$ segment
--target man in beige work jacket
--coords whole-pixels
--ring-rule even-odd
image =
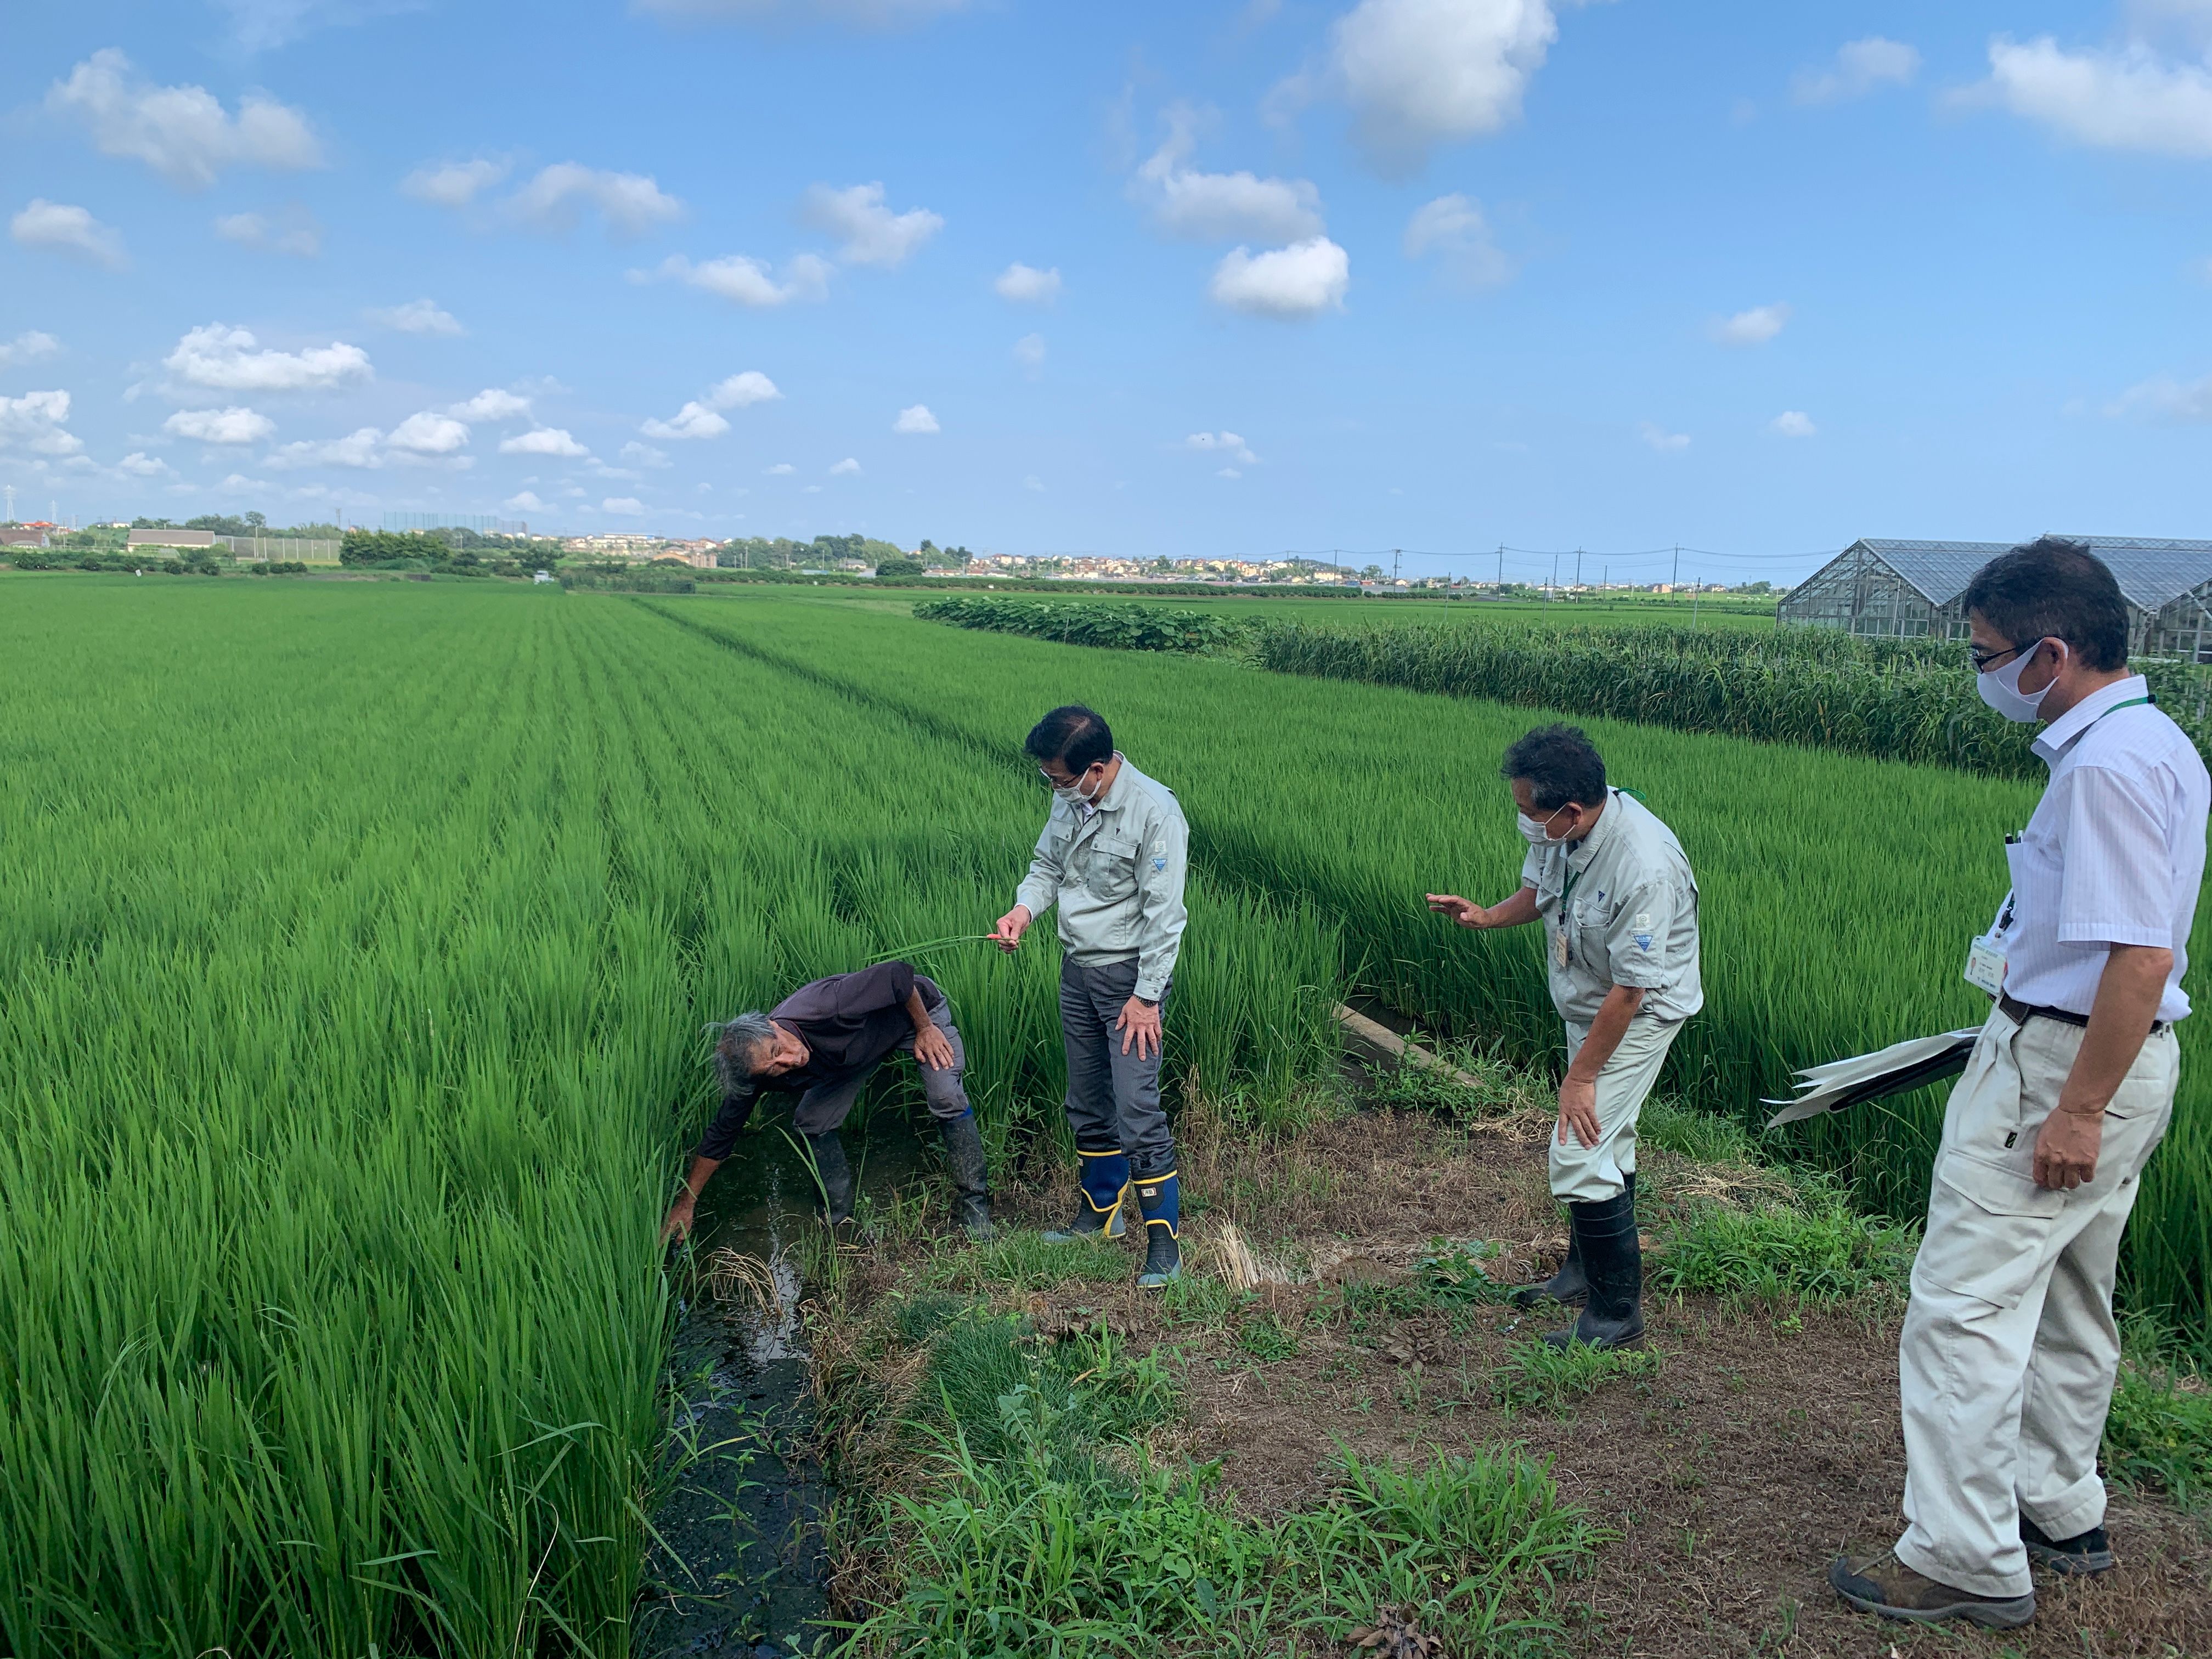
[[[1137,1285],[1153,1290],[1179,1277],[1179,1188],[1173,1136],[1159,1096],[1163,1016],[1187,919],[1183,899],[1188,830],[1173,792],[1137,770],[1116,749],[1104,719],[1087,708],[1069,705],[1048,713],[1024,743],[1055,799],[1014,907],[995,924],[994,937],[1012,951],[1036,916],[1057,903],[1063,956],[1060,996],[1068,1076],[1066,1107],[1079,1153],[1080,1194],[1070,1227],[1045,1236],[1059,1242],[1124,1232],[1123,1190],[1133,1185],[1146,1231],[1146,1255]]]
[[[1571,1326],[1545,1336],[1555,1346],[1578,1340],[1607,1348],[1633,1344],[1643,1337],[1641,1258],[1634,1204],[1637,1121],[1683,1022],[1702,1007],[1697,889],[1687,860],[1672,831],[1631,793],[1608,787],[1602,759],[1580,728],[1559,724],[1532,731],[1509,748],[1500,771],[1510,785],[1528,850],[1517,892],[1488,908],[1454,895],[1427,895],[1430,908],[1471,928],[1543,924],[1553,1000],[1565,1025],[1570,1064],[1559,1091],[1559,1118],[1548,1154],[1551,1191],[1568,1206],[1571,1237],[1566,1261],[1553,1279],[1516,1294],[1522,1307],[1548,1299],[1583,1307]]]

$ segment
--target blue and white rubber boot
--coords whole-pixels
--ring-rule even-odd
[[[1080,1194],[1073,1221],[1066,1228],[1048,1231],[1041,1235],[1045,1243],[1070,1243],[1090,1238],[1120,1238],[1126,1231],[1124,1201],[1129,1175],[1129,1159],[1119,1148],[1086,1149],[1078,1146]]]
[[[1180,1214],[1179,1183],[1176,1173],[1171,1170],[1160,1176],[1139,1178],[1133,1183],[1146,1228],[1146,1257],[1136,1283],[1139,1289],[1158,1289],[1181,1277],[1178,1235]]]

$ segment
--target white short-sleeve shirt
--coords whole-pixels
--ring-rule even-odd
[[[2193,743],[2168,716],[2148,702],[2148,683],[2138,675],[2103,688],[2051,723],[2033,745],[2051,769],[2049,784],[2025,830],[2006,848],[2014,886],[2002,934],[2007,949],[2006,994],[2023,1003],[2088,1014],[2112,945],[2170,947],[2174,960],[2156,1018],[2172,1023],[2191,1012],[2181,983],[2205,860],[2208,809],[2212,809],[2212,779]]]

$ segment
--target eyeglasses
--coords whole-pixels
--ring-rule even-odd
[[[2042,643],[2042,638],[2022,644],[1984,653],[1972,650],[1970,646],[1969,657],[1976,673],[1988,672],[1990,668],[2001,659],[2032,651]]]

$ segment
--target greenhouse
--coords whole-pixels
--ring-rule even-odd
[[[1782,624],[1832,628],[1866,636],[1964,639],[1967,627],[1958,601],[1975,571],[2012,543],[1869,539],[1856,542],[1796,587],[1778,606]],[[2212,541],[2078,536],[2112,570],[2130,605],[2130,653],[2212,663]]]

